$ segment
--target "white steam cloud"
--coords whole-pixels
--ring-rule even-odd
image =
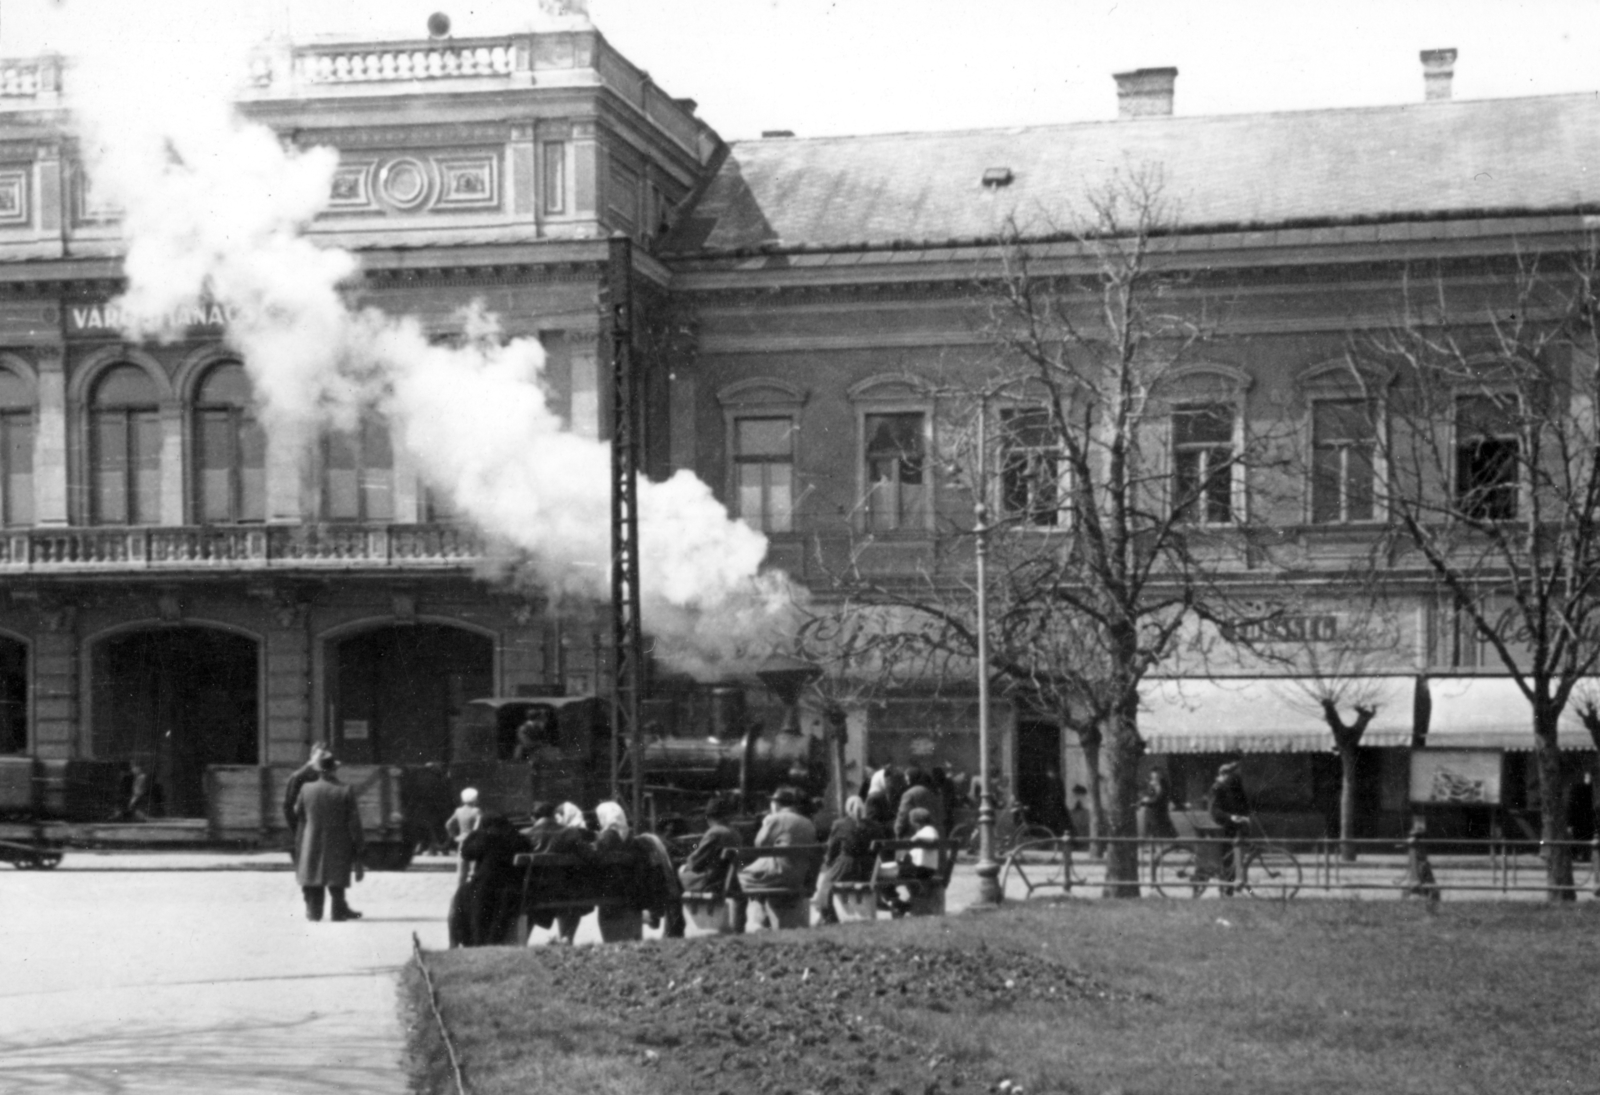
[[[90,161],[93,199],[121,209],[128,285],[122,304],[134,336],[167,336],[160,318],[209,299],[233,312],[226,339],[240,352],[254,381],[267,429],[306,453],[324,428],[350,428],[369,406],[381,412],[430,485],[445,491],[484,532],[526,556],[546,590],[598,600],[610,596],[609,446],[570,432],[548,404],[542,382],[543,350],[530,339],[501,343],[493,317],[474,312],[463,319],[468,337],[460,348],[432,344],[418,322],[350,307],[338,288],[359,266],[350,253],[316,245],[302,234],[326,202],[337,157],[331,150],[298,151],[233,109],[259,22],[238,19],[234,41],[219,41],[217,5],[163,3],[159,29],[141,25],[144,5],[67,2],[62,50],[74,58],[64,86]],[[685,471],[662,483],[640,480],[641,617],[660,659],[703,676],[736,669],[779,643],[796,592],[782,574],[760,572],[766,538],[730,517],[706,485]],[[206,27],[205,41],[185,37],[184,28]]]

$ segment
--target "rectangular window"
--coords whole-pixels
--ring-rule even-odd
[[[1312,521],[1316,523],[1347,523],[1373,520],[1374,512],[1376,425],[1373,405],[1363,400],[1324,400],[1313,403],[1312,416],[1313,471],[1311,485]]]
[[[261,427],[236,408],[214,408],[197,411],[197,477],[200,494],[199,515],[206,524],[265,520],[265,437]]]
[[[326,440],[324,468],[324,516],[331,520],[366,521],[387,521],[393,518],[393,457],[387,425],[369,421],[363,423],[357,431],[332,434]]]
[[[869,532],[928,527],[930,496],[924,432],[925,416],[919,412],[888,414],[867,414],[864,419],[867,527]]]
[[[430,523],[451,523],[458,517],[458,510],[453,497],[448,491],[433,487],[426,487],[424,497],[425,522]]]
[[[8,527],[30,526],[34,519],[33,468],[34,429],[31,411],[17,411],[0,414],[0,442],[3,446],[4,470],[4,522]]]
[[[1055,527],[1064,523],[1062,513],[1067,498],[1062,479],[1064,463],[1054,424],[1046,408],[1005,410],[1001,412],[1000,494],[1001,510],[1004,516],[1016,523],[1039,527]]]
[[[551,141],[543,143],[543,176],[544,210],[548,213],[560,213],[565,211],[566,175],[566,143],[561,141]]]
[[[734,456],[737,514],[750,525],[767,532],[784,533],[793,531],[794,481],[793,445],[794,420],[788,416],[778,417],[744,417],[736,419],[734,425]]]
[[[94,452],[92,493],[96,524],[154,524],[159,520],[160,498],[160,459],[162,443],[160,419],[156,411],[124,410],[96,411],[92,427]]]
[[[394,516],[394,487],[393,454],[389,430],[386,424],[368,421],[361,426],[361,486],[363,519],[373,521],[392,521]]]
[[[1181,407],[1174,410],[1172,417],[1174,500],[1176,513],[1202,524],[1229,523],[1235,516],[1233,483],[1235,410],[1231,404],[1214,403]]]
[[[1508,520],[1517,517],[1520,448],[1515,404],[1486,394],[1459,398],[1456,402],[1456,475],[1455,486],[1456,504],[1462,515],[1474,520]]]

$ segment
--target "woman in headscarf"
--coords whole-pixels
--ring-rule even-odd
[[[567,801],[560,804],[555,813],[555,821],[561,826],[565,828],[581,829],[587,832],[587,823],[582,809],[572,802]]]
[[[581,810],[566,802],[558,809],[542,803],[534,807],[534,823],[525,833],[532,851],[538,853],[562,854],[586,857],[592,855],[593,837],[584,824]],[[530,912],[532,921],[537,927],[548,928],[554,922],[557,926],[557,937],[561,942],[571,943],[582,917],[591,909],[580,908],[560,911],[540,910]],[[572,878],[574,871],[546,872],[545,884],[534,899],[552,900],[566,895],[579,883]],[[569,810],[577,815],[577,825],[571,823]],[[567,823],[562,820],[564,813],[568,818]]]
[[[859,796],[852,796],[846,803],[845,813],[832,824],[826,843],[823,864],[812,901],[822,923],[829,924],[839,922],[832,904],[832,889],[838,882],[870,881],[873,865],[872,844],[876,840],[889,838],[888,828],[870,818],[866,802]]]
[[[620,804],[614,801],[607,801],[599,804],[595,810],[599,831],[596,843],[597,850],[620,847],[625,843],[630,835],[630,829],[626,812]]]

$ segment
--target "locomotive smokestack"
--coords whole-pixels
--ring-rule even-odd
[[[800,735],[798,705],[799,696],[803,687],[821,676],[823,671],[815,664],[798,659],[775,655],[764,662],[756,675],[779,700],[785,707],[784,721],[778,732],[782,734]]]

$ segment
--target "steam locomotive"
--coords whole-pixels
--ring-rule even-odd
[[[644,775],[643,795],[649,828],[669,831],[686,817],[697,816],[711,793],[735,798],[742,809],[755,812],[778,785],[794,785],[809,794],[821,794],[829,779],[824,740],[801,733],[793,697],[784,697],[782,724],[770,731],[749,713],[744,690],[738,686],[682,687],[645,701],[641,769]],[[455,732],[447,774],[452,793],[468,785],[479,789],[480,804],[514,816],[527,813],[536,799],[590,804],[612,793],[612,764],[625,774],[632,770],[626,742],[613,742],[606,703],[592,696],[491,698],[472,701]]]

